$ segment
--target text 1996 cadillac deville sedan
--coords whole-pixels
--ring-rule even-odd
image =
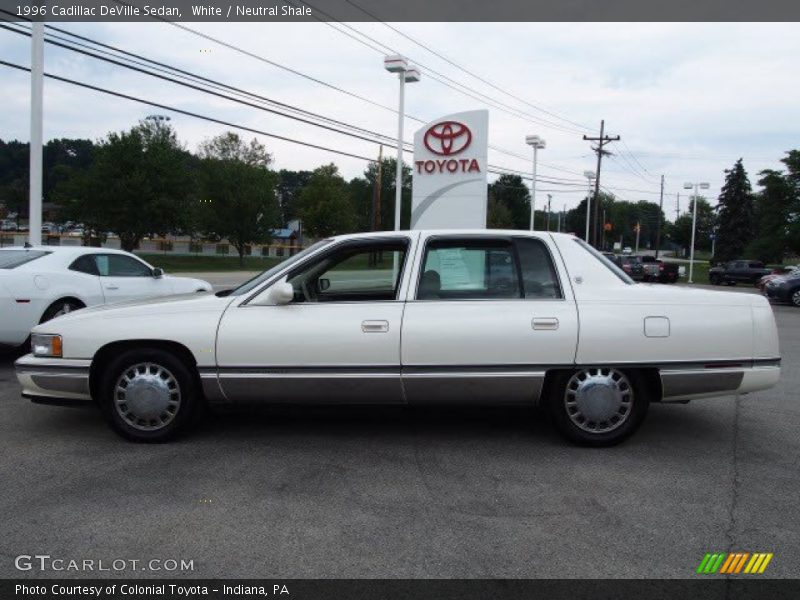
[[[439,403],[542,404],[561,433],[574,442],[603,446],[621,441],[641,425],[650,402],[671,402],[764,390],[776,384],[780,374],[778,337],[771,306],[759,295],[634,284],[621,270],[575,236],[540,232],[443,230],[355,234],[323,240],[230,292],[127,303],[80,310],[33,328],[31,353],[15,363],[24,396],[40,403],[96,401],[117,433],[136,441],[163,441],[186,429],[203,404],[265,403],[420,404]]]

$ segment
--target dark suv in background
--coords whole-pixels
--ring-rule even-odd
[[[771,273],[771,269],[766,268],[762,262],[756,261],[738,259],[719,266],[712,267],[709,271],[709,282],[714,285],[734,285],[737,283],[747,283],[752,285],[756,285],[762,277]]]

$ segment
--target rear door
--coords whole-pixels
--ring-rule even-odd
[[[532,403],[538,399],[547,367],[574,365],[578,328],[576,305],[563,266],[555,260],[550,236],[539,237],[476,235],[469,236],[437,235],[427,237],[417,256],[415,281],[411,287],[403,321],[401,357],[404,388],[408,402],[418,404],[441,402],[469,403]]]

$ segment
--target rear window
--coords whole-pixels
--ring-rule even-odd
[[[635,282],[621,269],[615,264],[594,248],[583,240],[579,238],[574,238],[574,241],[600,262],[623,282],[627,284],[634,284]]]
[[[15,249],[0,250],[0,269],[13,269],[42,257],[50,253],[50,252],[39,250]]]

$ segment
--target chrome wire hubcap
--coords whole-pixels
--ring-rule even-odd
[[[800,306],[800,290],[797,291],[792,294],[792,303],[796,306]]]
[[[181,395],[179,385],[173,374],[162,366],[152,363],[141,363],[132,366],[125,370],[116,383],[114,392],[115,408],[119,416],[127,423],[138,430],[151,431],[161,429],[173,421],[178,412],[181,402]]]
[[[619,428],[628,418],[631,412],[634,398],[632,388],[628,379],[622,372],[611,368],[587,368],[577,372],[568,381],[564,398],[564,405],[570,419],[578,428],[591,433],[606,433]]]

